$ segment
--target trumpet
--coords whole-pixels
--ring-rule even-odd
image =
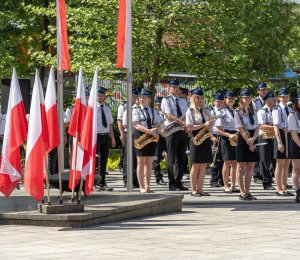
[[[237,140],[235,140],[231,138],[229,138],[230,144],[230,145],[235,147],[237,144]],[[237,136],[238,136],[239,131],[238,133],[238,131],[233,134]]]

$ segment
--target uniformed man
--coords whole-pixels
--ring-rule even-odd
[[[262,135],[265,130],[270,131],[274,131],[272,112],[273,108],[276,104],[275,94],[271,91],[266,95],[264,96],[263,100],[265,104],[262,109],[259,110],[257,114],[259,126],[259,134],[258,143],[267,143],[266,145],[262,145],[257,148],[259,148],[261,164],[261,172],[263,179],[263,186],[265,190],[272,190],[276,189],[272,186],[272,174],[270,170],[271,163],[274,170],[277,163],[273,156],[274,152],[274,137],[272,138],[264,139]]]
[[[98,102],[97,125],[97,142],[96,153],[99,157],[99,163],[98,167],[101,178],[102,176],[99,186],[100,186],[100,190],[105,191],[111,191],[114,189],[109,188],[105,180],[106,172],[106,168],[108,157],[110,146],[110,139],[111,141],[111,146],[115,148],[115,139],[112,126],[113,119],[110,108],[105,104],[106,92],[106,88],[100,87],[98,90]],[[96,159],[96,163],[98,162]]]
[[[255,87],[258,94],[258,95],[259,96],[252,100],[252,103],[255,111],[256,111],[257,114],[258,112],[264,105],[264,101],[263,99],[266,95],[268,91],[267,89],[267,85],[265,82],[261,82],[263,83],[260,83]],[[261,162],[256,162],[253,171],[253,175],[254,183],[261,184],[263,183],[263,178],[261,174],[260,163]],[[272,175],[274,175],[274,171],[272,169]]]
[[[118,126],[120,133],[120,137],[122,144],[122,151],[124,155],[123,162],[123,177],[124,187],[127,187],[127,135],[127,130],[124,126],[124,122],[126,127],[127,125],[127,121],[125,117],[127,112],[127,100],[124,100],[121,104],[118,109],[118,114],[117,118],[118,122]],[[133,187],[135,188],[139,188],[139,184],[138,183],[136,170],[137,164],[135,153],[133,148]],[[132,89],[132,105],[134,106],[136,102],[138,95],[138,90],[136,89]]]
[[[163,136],[159,134],[159,140],[156,147],[156,150],[153,162],[154,173],[156,180],[156,184],[159,185],[166,185],[166,184],[163,179],[163,175],[161,172],[160,163],[163,157],[163,151],[167,151],[166,140]],[[161,110],[161,104],[163,97],[157,97],[155,100],[155,104],[158,114],[159,118],[159,122],[160,121],[164,120],[164,116]],[[161,130],[164,126],[164,125],[163,123],[161,126]]]
[[[178,119],[177,124],[184,126],[185,131],[178,131],[166,137],[167,151],[168,161],[167,159],[167,164],[169,183],[169,190],[172,191],[188,190],[188,188],[184,187],[182,183],[183,172],[184,172],[185,157],[188,139],[188,131],[185,125],[185,120],[180,120],[179,118],[184,115],[185,115],[188,108],[187,103],[185,99],[178,96],[179,90],[180,85],[178,80],[172,80],[168,82],[169,87],[170,95],[164,98],[163,98],[161,107],[162,111],[168,115],[168,118],[165,123],[166,126],[170,124],[174,121]],[[175,162],[175,172],[173,169],[173,165]],[[178,160],[175,161],[177,155]]]

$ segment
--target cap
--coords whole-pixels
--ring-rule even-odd
[[[155,104],[161,104],[162,102],[163,97],[157,97],[155,100]]]
[[[277,91],[276,92],[277,95],[280,96],[288,96],[290,92],[288,88],[285,86],[283,87]]]
[[[73,91],[72,90],[72,95],[75,96],[77,95],[77,90]]]
[[[89,92],[85,92],[85,97],[91,96],[90,95],[90,93]]]
[[[239,96],[242,97],[251,97],[251,91],[247,88],[242,89],[239,93]]]
[[[259,90],[266,89],[267,88],[267,84],[264,82],[260,83],[255,87],[258,91]]]
[[[43,91],[44,95],[46,93],[47,89],[48,88],[44,88]]]
[[[220,94],[224,96],[226,93],[228,91],[224,88],[222,88],[216,92],[216,94]]]
[[[106,94],[107,89],[101,86],[99,86],[98,90],[98,94]]]
[[[189,89],[185,88],[180,87],[180,89],[182,92],[182,94],[187,94],[188,96],[188,90]]]
[[[149,90],[145,89],[143,89],[140,93],[140,95],[145,95],[151,97],[152,97],[152,94],[153,92]]]
[[[299,99],[300,99],[300,93],[296,93],[294,96],[294,100]]]
[[[227,92],[226,92],[224,96],[224,97],[229,98],[235,98],[236,96],[236,95],[235,91],[231,90]]]
[[[138,89],[134,88],[132,90],[132,94],[135,95],[139,95],[139,93]]]
[[[175,79],[177,80],[172,80],[168,81],[169,86],[171,87],[175,87],[180,86],[179,80]]]
[[[203,96],[203,89],[201,88],[198,88],[194,89],[191,93],[192,95],[197,96]]]
[[[215,101],[223,101],[224,99],[224,95],[223,95],[219,92],[218,92],[213,96]]]
[[[266,101],[268,99],[274,99],[275,97],[274,93],[271,91],[270,92],[269,91],[263,99],[263,101]]]

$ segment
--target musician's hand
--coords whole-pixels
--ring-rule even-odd
[[[158,134],[154,134],[153,137],[158,140],[159,140],[159,135]]]
[[[288,128],[283,128],[284,133],[287,134],[289,132]]]
[[[255,139],[251,138],[249,138],[246,143],[249,145],[254,143]]]
[[[114,148],[116,144],[115,139],[114,137],[112,140],[111,138],[112,145],[110,145]]]
[[[124,143],[124,135],[121,134],[120,139],[122,143],[123,145]]]
[[[215,144],[219,141],[218,140],[216,137],[212,136],[211,139],[214,144]]]
[[[249,151],[250,149],[253,153],[255,149],[256,149],[258,148],[251,143],[249,146]]]
[[[282,142],[281,142],[279,143],[278,144],[278,149],[282,154],[284,151],[284,146]]]
[[[230,134],[230,137],[229,138],[233,140],[237,140],[238,138],[238,136],[234,134]]]
[[[153,136],[155,135],[153,134],[157,134],[157,130],[158,132],[157,128],[152,128],[151,130],[150,128],[149,134]]]

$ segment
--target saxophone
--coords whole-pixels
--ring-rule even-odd
[[[194,136],[192,140],[195,146],[196,144],[197,146],[202,144],[206,139],[210,137],[210,134],[209,127],[203,127],[198,133],[195,137]],[[211,119],[209,120],[213,120],[217,117],[215,116]]]
[[[174,133],[178,131],[183,131],[184,129],[185,128],[181,125],[179,125],[177,124],[178,120],[185,120],[186,116],[186,114],[183,115],[178,119],[174,121],[167,126],[165,127],[161,130],[161,134],[163,137],[167,137]],[[164,113],[164,114],[166,117],[168,116]]]
[[[142,149],[144,147],[148,144],[152,142],[156,142],[157,144],[158,140],[157,139],[148,133],[146,133],[137,139],[134,139],[134,144],[135,148],[140,149]],[[167,119],[167,115],[163,112],[162,112],[166,118],[153,127],[154,128],[159,128]]]
[[[264,128],[262,135],[263,138],[266,139],[274,139],[275,137],[275,131],[273,130],[265,130]]]
[[[230,138],[229,137],[230,145],[235,147],[237,144],[237,140],[234,140]],[[238,133],[238,131],[233,134],[237,136],[238,136],[239,131]]]

